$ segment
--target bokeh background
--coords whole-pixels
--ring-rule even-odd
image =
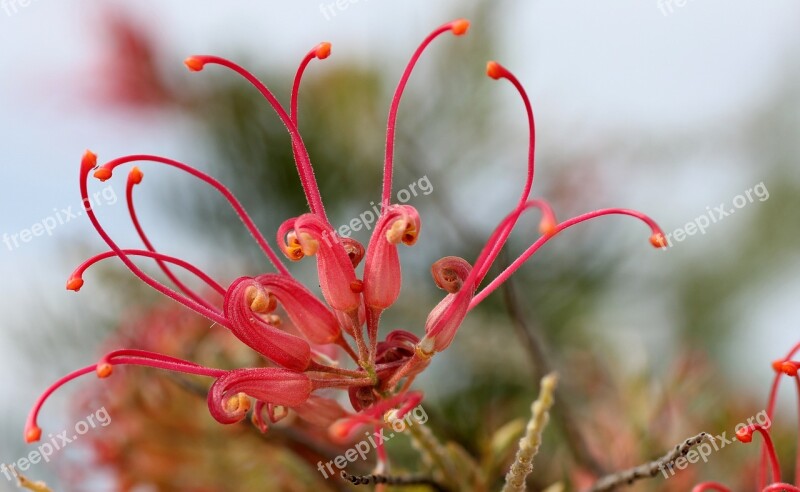
[[[333,56],[309,67],[300,96],[300,122],[333,223],[342,225],[378,201],[386,114],[395,83],[418,42],[438,24],[463,16],[474,21],[468,37],[440,39],[426,52],[410,82],[399,116],[395,190],[427,176],[434,190],[411,201],[424,218],[419,245],[402,251],[405,286],[384,326],[421,332],[426,314],[441,297],[429,277],[429,264],[447,254],[473,260],[497,221],[514,206],[524,172],[527,140],[523,107],[510,85],[484,76],[485,61],[495,58],[517,74],[532,98],[537,124],[537,178],[533,195],[550,199],[560,218],[611,205],[643,210],[671,232],[761,183],[770,193],[664,252],[649,247],[647,229],[625,218],[606,218],[566,232],[546,246],[514,278],[469,317],[452,348],[439,356],[417,384],[426,392],[427,426],[444,441],[456,443],[488,469],[488,488],[498,484],[509,458],[495,446],[519,431],[546,367],[560,371],[560,403],[530,484],[534,491],[561,480],[580,487],[593,467],[611,471],[655,457],[682,439],[703,430],[719,434],[763,410],[772,375],[770,364],[800,339],[798,228],[800,131],[800,4],[787,0],[758,4],[737,0],[576,2],[362,0],[326,7],[330,2],[105,2],[37,0],[23,6],[19,0],[0,4],[0,234],[14,234],[80,203],[77,182],[79,157],[89,147],[105,159],[132,153],[160,154],[189,162],[221,179],[238,195],[269,239],[282,221],[305,210],[287,134],[267,104],[237,76],[217,69],[191,75],[181,63],[187,54],[206,53],[230,57],[258,73],[286,104],[295,65],[316,42],[332,41]],[[28,473],[63,490],[348,490],[342,482],[321,480],[311,462],[331,451],[290,425],[263,438],[249,428],[219,429],[193,390],[155,372],[130,370],[103,382],[89,377],[64,389],[46,406],[40,420],[46,431],[60,431],[104,404],[114,421]],[[86,275],[86,284],[78,295],[63,289],[70,272],[81,260],[106,248],[83,216],[17,247],[0,244],[3,289],[0,337],[0,462],[11,463],[28,452],[21,439],[24,417],[38,393],[64,372],[94,361],[102,349],[126,343],[243,364],[253,357],[135,281],[119,262],[109,261]],[[190,260],[225,281],[268,269],[248,235],[213,191],[172,170],[144,165],[145,179],[137,194],[139,215],[160,251]],[[725,479],[743,488],[751,482],[757,448],[726,449],[670,480],[644,483],[634,490],[684,490],[701,478]],[[119,243],[139,247],[124,204],[124,173],[109,182],[97,212]],[[797,432],[791,395],[785,392],[775,432],[789,476]],[[389,446],[399,471],[420,472],[424,467],[405,441]],[[518,227],[504,262],[534,239],[535,217]],[[314,265],[305,261],[291,268],[314,285]],[[14,488],[0,476],[0,490]]]

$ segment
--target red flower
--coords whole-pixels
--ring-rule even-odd
[[[433,281],[447,293],[427,318],[423,339],[407,331],[393,331],[382,341],[377,340],[382,312],[392,306],[400,292],[401,270],[397,249],[400,244],[413,247],[421,231],[420,214],[411,206],[391,203],[395,128],[399,103],[416,61],[435,38],[448,31],[461,36],[469,28],[466,19],[442,25],[427,37],[413,55],[400,80],[389,110],[381,214],[366,250],[355,240],[338,238],[327,217],[305,145],[298,130],[297,107],[300,79],[311,60],[328,58],[330,44],[320,43],[303,58],[294,81],[288,113],[264,84],[236,63],[213,56],[192,56],[184,62],[191,71],[201,71],[208,65],[221,65],[241,75],[263,94],[289,131],[298,172],[311,211],[283,223],[277,234],[280,249],[292,262],[315,256],[324,303],[294,278],[231,192],[211,176],[173,159],[149,155],[134,155],[117,158],[97,167],[96,156],[87,150],[80,167],[80,191],[87,204],[89,174],[103,181],[111,178],[117,167],[132,162],[150,162],[176,168],[207,183],[225,197],[278,272],[239,278],[225,288],[190,263],[156,252],[138,221],[133,204],[133,188],[142,182],[142,172],[134,166],[129,175],[126,194],[132,220],[146,249],[121,249],[105,231],[88,204],[88,218],[111,250],[89,260],[75,270],[66,287],[77,292],[83,284],[83,271],[96,262],[115,255],[143,282],[226,329],[277,367],[224,370],[206,367],[170,356],[138,350],[119,350],[106,355],[101,361],[65,376],[44,393],[32,410],[25,429],[26,441],[36,441],[41,435],[36,419],[44,400],[63,383],[92,371],[105,378],[112,374],[114,365],[127,364],[153,367],[214,378],[208,396],[210,412],[221,424],[242,421],[255,399],[254,421],[265,431],[264,410],[274,422],[288,407],[308,419],[343,416],[338,404],[314,393],[323,388],[346,389],[357,413],[331,429],[343,437],[358,425],[379,422],[387,411],[398,408],[400,417],[418,403],[422,395],[408,391],[416,375],[428,365],[432,357],[449,346],[466,315],[508,278],[543,245],[564,229],[597,217],[614,214],[631,215],[649,226],[653,246],[662,247],[665,242],[661,230],[648,216],[626,209],[606,209],[587,213],[559,223],[546,201],[528,199],[533,185],[535,132],[532,108],[524,89],[514,75],[495,62],[488,63],[487,74],[494,79],[507,79],[518,90],[527,111],[530,135],[527,177],[517,206],[500,222],[473,264],[456,257],[445,257],[432,265]],[[534,208],[541,211],[540,237],[501,274],[478,290],[521,215]],[[223,298],[222,305],[192,291],[172,274],[171,265],[177,265],[196,275]],[[153,258],[176,287],[171,288],[153,279],[131,261],[132,255]],[[331,356],[331,347],[338,347],[354,361],[356,369],[342,368]],[[283,327],[280,312],[288,317],[295,330]],[[362,279],[355,272],[362,258],[366,258]],[[356,343],[352,348],[345,335]]]

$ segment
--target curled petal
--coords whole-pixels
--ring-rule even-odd
[[[264,412],[266,411],[269,422],[275,424],[287,416],[288,416],[288,408],[284,406],[275,405],[261,401],[257,401],[251,416],[252,423],[259,429],[261,433],[267,433],[269,426],[264,418]]]
[[[294,279],[278,274],[266,274],[255,278],[256,282],[261,285],[266,293],[265,298],[274,297],[285,310],[292,323],[311,343],[322,345],[331,343],[341,336],[341,328],[334,314],[310,291]]]
[[[339,238],[354,268],[358,266],[362,260],[365,254],[365,250],[362,244],[358,241],[354,239],[348,237],[346,238]]]
[[[241,421],[249,408],[249,397],[276,405],[291,407],[298,406],[304,403],[310,396],[313,386],[309,378],[303,374],[285,369],[270,367],[233,370],[218,378],[211,387],[208,396],[208,404],[210,412],[217,421],[224,424],[231,424]]]
[[[378,221],[369,243],[364,272],[364,291],[365,301],[368,307],[381,310],[385,309],[393,304],[399,295],[401,284],[401,272],[397,246],[401,242],[409,246],[415,244],[419,234],[421,226],[419,215],[413,207],[406,205],[392,205],[385,210]]]
[[[410,357],[414,354],[415,346],[419,342],[419,338],[414,334],[404,330],[394,330],[388,334],[385,340],[378,343],[376,361],[380,364],[389,364],[404,360]]]
[[[315,214],[305,214],[282,224],[278,231],[278,243],[289,259],[298,260],[306,256],[316,256],[320,286],[325,299],[332,308],[343,311],[352,311],[358,308],[360,301],[360,284],[357,280],[351,256],[346,246],[352,250],[353,243],[345,243],[336,234],[331,225]]]
[[[286,368],[301,371],[307,368],[311,359],[311,352],[309,343],[301,338],[285,332],[266,322],[257,313],[262,311],[254,311],[253,307],[262,308],[259,299],[269,299],[269,294],[264,292],[262,285],[252,278],[248,277],[242,277],[233,282],[227,291],[223,308],[225,315],[229,322],[231,332],[239,339],[247,345],[275,363]]]
[[[472,268],[468,262],[460,257],[448,256],[437,261],[431,266],[431,271],[434,281],[439,288],[444,290],[451,294],[457,293],[462,287]]]

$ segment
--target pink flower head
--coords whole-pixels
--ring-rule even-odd
[[[426,318],[423,337],[399,329],[378,340],[381,313],[392,306],[400,295],[401,275],[398,245],[414,246],[421,231],[420,214],[411,206],[391,203],[395,132],[400,101],[415,64],[429,44],[443,33],[465,34],[470,24],[462,19],[442,25],[423,40],[403,72],[389,109],[380,216],[366,250],[358,241],[337,237],[325,211],[306,147],[298,129],[297,107],[301,77],[312,60],[330,56],[330,43],[321,43],[309,51],[300,64],[293,85],[288,113],[262,81],[232,61],[212,56],[191,56],[184,63],[194,72],[216,64],[239,74],[263,95],[289,132],[298,173],[310,211],[284,222],[276,233],[280,251],[293,262],[315,256],[323,300],[297,281],[229,189],[210,175],[176,160],[152,155],[133,155],[117,158],[98,166],[96,156],[87,150],[80,165],[80,193],[85,200],[87,216],[110,250],[83,262],[68,279],[67,289],[79,291],[86,270],[99,261],[116,256],[137,277],[163,294],[232,333],[274,366],[225,370],[206,367],[167,355],[137,350],[116,350],[95,363],[65,376],[47,390],[33,407],[24,432],[29,443],[40,438],[37,415],[47,397],[64,383],[92,371],[101,378],[110,377],[115,365],[138,365],[212,378],[208,399],[210,413],[221,423],[239,422],[250,411],[254,422],[262,431],[292,410],[307,421],[334,423],[331,432],[344,437],[360,425],[379,425],[387,411],[396,410],[401,417],[421,400],[421,394],[409,390],[414,378],[429,364],[433,355],[449,347],[468,312],[495,290],[544,244],[563,230],[596,217],[614,214],[630,215],[643,221],[650,229],[653,246],[664,246],[663,233],[649,217],[627,209],[602,209],[558,223],[547,202],[529,198],[533,183],[535,131],[531,104],[519,81],[501,65],[490,61],[486,71],[491,78],[509,80],[519,93],[526,108],[530,135],[527,175],[518,204],[497,226],[473,263],[459,257],[444,257],[431,267],[435,284],[447,293]],[[144,248],[121,248],[102,227],[88,200],[89,175],[103,181],[111,178],[118,167],[135,162],[170,167],[202,181],[224,197],[259,246],[276,272],[238,278],[226,286],[190,263],[158,252],[144,231],[134,208],[134,189],[143,182],[143,171],[133,166],[127,179],[126,198],[132,221]],[[479,289],[522,214],[534,209],[541,211],[540,237],[499,275]],[[207,284],[207,293],[197,293],[181,282],[172,270],[175,266],[185,270]],[[139,268],[131,258],[153,259],[173,286],[162,283]],[[345,411],[336,401],[316,392],[332,387],[348,392],[354,413]],[[365,257],[363,276],[359,278],[356,268]],[[340,359],[351,359],[349,369]]]

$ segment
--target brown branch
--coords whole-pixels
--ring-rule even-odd
[[[674,461],[678,458],[686,455],[695,446],[712,437],[708,434],[702,431],[701,433],[680,443],[659,459],[622,471],[604,477],[597,481],[587,492],[604,492],[613,490],[618,487],[624,485],[630,485],[636,481],[657,476],[660,471],[664,474],[664,470],[671,469]]]
[[[343,470],[341,473],[342,478],[355,485],[387,484],[397,486],[405,486],[426,485],[439,492],[449,492],[446,488],[431,478],[427,477],[399,476],[371,475],[366,475],[360,476],[350,474]]]
[[[503,285],[503,293],[509,315],[512,319],[515,330],[529,355],[533,370],[533,376],[537,381],[553,370],[547,358],[543,343],[536,334],[537,330],[533,329],[525,319],[522,313],[512,279],[508,279]],[[564,398],[559,398],[555,401],[552,414],[555,422],[563,434],[568,446],[578,465],[587,469],[597,476],[603,476],[606,472],[602,466],[591,453],[569,406],[565,403]],[[507,259],[503,254],[503,264],[507,266]]]

